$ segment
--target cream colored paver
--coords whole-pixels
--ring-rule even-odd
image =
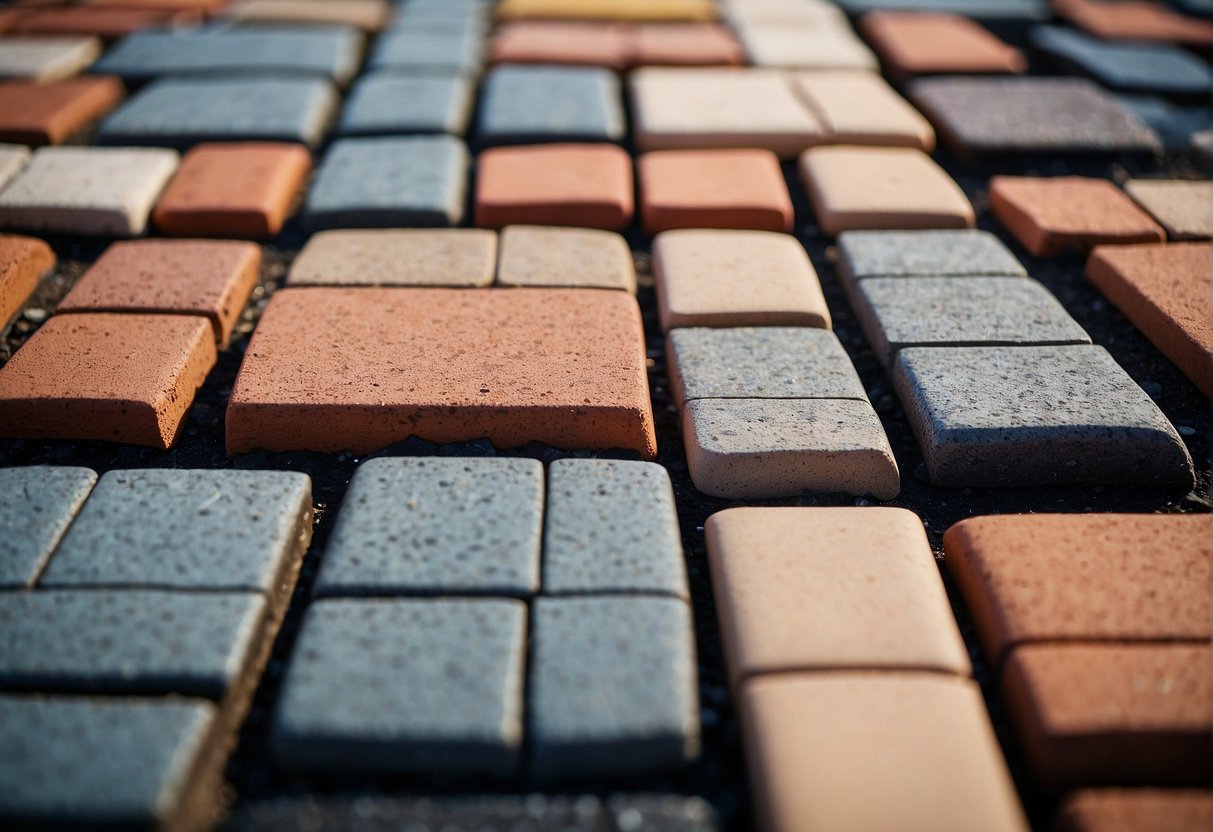
[[[102,50],[101,39],[94,37],[32,37],[0,37],[0,79],[17,78],[44,81],[60,80],[77,74],[99,57]]]
[[[496,262],[497,236],[493,231],[478,229],[383,229],[379,230],[335,230],[318,233],[311,238],[295,260],[288,277],[289,285],[366,286],[419,286],[478,287],[491,285]]]
[[[831,143],[851,145],[900,146],[913,147],[930,152],[935,147],[935,133],[929,122],[876,73],[864,71],[852,72],[799,72],[794,75],[792,82],[797,92],[802,95],[825,128]]]

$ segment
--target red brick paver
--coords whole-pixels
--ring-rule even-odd
[[[973,21],[958,15],[939,13],[877,11],[866,14],[859,22],[859,30],[878,55],[889,74],[902,79],[923,74],[1004,74],[1025,72],[1027,64],[1022,54]]]
[[[27,13],[17,24],[17,32],[30,34],[81,35],[95,36],[108,40],[114,40],[143,29],[185,25],[196,22],[200,16],[194,11],[187,9],[124,8],[120,7],[75,6],[71,7],[42,9]]]
[[[8,323],[22,306],[35,288],[40,278],[55,265],[56,259],[54,253],[46,243],[39,239],[15,235],[0,235],[0,330]]]
[[[790,232],[793,224],[793,207],[777,156],[771,151],[759,149],[662,151],[644,154],[636,161],[641,201],[641,221],[646,232],[652,234],[671,229],[688,228],[729,228]]]
[[[24,81],[11,81],[0,83],[0,140],[35,145],[58,144],[112,109],[122,100],[124,93],[122,83],[113,76],[82,76],[75,78],[44,83]]]

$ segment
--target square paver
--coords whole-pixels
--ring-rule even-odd
[[[0,329],[6,326],[20,310],[31,295],[44,275],[54,267],[56,262],[55,254],[44,241],[26,236],[0,234]]]
[[[369,452],[415,436],[441,444],[487,437],[496,447],[511,448],[538,441],[560,448],[592,450],[627,449],[651,460],[656,450],[640,313],[635,299],[623,293],[574,289],[491,289],[458,293],[446,289],[300,288],[277,291],[268,306],[250,344],[228,406],[226,432],[229,454],[259,449]],[[330,348],[332,331],[348,331],[340,351]]]
[[[924,230],[920,231],[847,231],[838,236],[838,273],[844,280],[853,282],[871,277],[972,276],[1027,276],[1027,270],[1001,241],[989,232],[981,230]]]
[[[469,159],[466,146],[461,139],[450,136],[417,136],[411,137],[358,138],[341,139],[330,146],[315,176],[303,212],[304,225],[311,229],[342,227],[443,226],[458,225],[463,217]]]
[[[560,21],[525,21],[501,24],[494,32],[488,46],[489,63],[494,64],[543,64],[563,66],[589,65],[624,71],[630,63],[632,56],[632,42],[631,31],[628,27],[612,23]]]
[[[1154,403],[1101,346],[1024,347],[930,347],[905,349],[899,355],[893,371],[895,385],[925,457],[928,474],[935,485],[961,487],[1049,485],[1074,482],[1146,485],[1171,488],[1191,488],[1193,463],[1174,428]]]
[[[31,81],[9,81],[0,83],[0,140],[32,145],[59,144],[108,112],[120,102],[125,93],[119,79],[107,76],[83,76],[74,78],[42,83]]]
[[[53,81],[71,77],[82,71],[101,55],[102,47],[100,39],[93,37],[0,36],[0,78],[26,79],[36,81]]]
[[[740,28],[739,35],[750,62],[756,66],[787,69],[876,71],[879,66],[875,56],[845,22],[823,22],[808,26],[789,24],[750,24]]]
[[[1124,184],[1125,191],[1160,224],[1165,228],[1171,240],[1205,240],[1213,238],[1213,181],[1157,180],[1134,179]]]
[[[1089,0],[1057,0],[1054,6],[1058,14],[1088,32],[1100,38],[1111,41],[1122,40],[1153,41],[1182,44],[1203,49],[1213,38],[1213,25],[1208,20],[1184,15],[1165,5],[1143,2],[1102,3]],[[1174,4],[1182,9],[1183,1]],[[1207,0],[1202,0],[1207,4],[1203,12],[1208,12]]]
[[[526,604],[512,599],[372,600],[330,600],[314,603],[306,614],[288,666],[272,727],[272,748],[279,765],[289,769],[353,773],[437,773],[483,777],[509,774],[517,767],[522,739]]]
[[[885,70],[893,77],[904,80],[912,76],[934,74],[972,75],[979,74],[1013,74],[1025,72],[1028,64],[1020,51],[1006,43],[975,21],[957,14],[889,11],[874,11],[865,15],[858,23],[859,31],[880,57]]]
[[[632,253],[625,239],[617,233],[603,230],[519,225],[505,227],[501,233],[500,259],[497,265],[496,282],[499,286],[616,289],[635,294],[637,282]]]
[[[138,236],[144,232],[153,203],[179,164],[177,152],[165,149],[66,147],[47,147],[35,152],[30,162],[0,194],[0,226],[35,231],[118,237]]]
[[[935,134],[929,122],[876,73],[867,71],[815,71],[796,73],[791,80],[795,89],[807,102],[823,126],[831,144],[912,147],[929,152],[935,147]]]
[[[96,473],[90,469],[77,467],[29,466],[0,469],[0,589],[18,589],[32,586],[98,479]]]
[[[403,70],[426,69],[476,73],[480,66],[481,39],[478,33],[465,31],[389,31],[378,38],[366,65],[372,70]]]
[[[1213,74],[1206,63],[1178,46],[1161,43],[1108,43],[1069,28],[1057,26],[1036,26],[1031,32],[1031,42],[1034,48],[1065,67],[1076,67],[1107,88],[1208,98],[1207,93],[1213,83]]]
[[[460,136],[466,131],[470,117],[474,90],[472,82],[467,76],[454,73],[393,71],[368,73],[358,81],[347,99],[336,129],[337,134],[342,136],[423,134],[444,133]]]
[[[371,229],[325,231],[312,236],[293,262],[288,277],[288,284],[295,286],[440,286],[455,288],[471,288],[491,285],[496,264],[498,243],[496,232],[480,229]]]
[[[626,136],[626,127],[618,78],[611,70],[594,67],[559,66],[499,66],[489,72],[484,82],[480,98],[478,128],[481,141],[487,144],[512,143],[532,143],[544,141],[584,141],[617,142]]]

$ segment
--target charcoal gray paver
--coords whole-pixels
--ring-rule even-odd
[[[132,694],[179,694],[221,699],[251,659],[258,629],[267,607],[264,598],[258,593],[194,593],[89,589],[91,590],[0,592],[0,629],[7,635],[0,643],[0,688],[48,693],[105,691]]]
[[[1102,346],[1029,346],[1025,347],[924,347],[901,350],[893,369],[894,382],[925,457],[928,475],[935,485],[961,487],[1046,485],[1075,482],[1148,485],[1190,488],[1193,481],[1192,462],[1175,429],[1145,392],[1131,379]]]
[[[206,78],[167,78],[156,81],[142,90],[102,123],[98,138],[101,143],[112,145],[158,145],[184,149],[201,142],[243,140],[293,142],[314,146],[319,142],[337,106],[337,93],[332,84],[323,78],[241,75]]]
[[[594,67],[538,66],[501,66],[492,70],[484,83],[480,106],[479,133],[483,142],[490,143],[566,140],[621,141],[626,133],[619,80],[613,71]]]
[[[344,138],[330,147],[315,177],[304,208],[303,224],[311,230],[340,227],[456,226],[463,217],[469,162],[467,147],[461,139],[450,136]]]
[[[318,601],[308,610],[288,666],[272,732],[273,749],[280,764],[291,769],[399,773],[409,772],[487,775],[509,773],[516,768],[521,741],[526,605],[515,599],[360,599]]]
[[[528,726],[532,773],[543,779],[640,773],[685,764],[699,754],[699,725],[694,647],[690,609],[680,598],[606,596],[586,598],[538,598],[533,605],[532,648]]]
[[[466,131],[470,115],[474,89],[471,80],[465,76],[453,73],[428,73],[375,72],[360,78],[348,97],[337,128],[339,136],[366,135],[447,133],[460,136]]]
[[[688,594],[682,546],[672,486],[664,468],[654,463],[628,461],[567,459],[554,461],[549,468],[543,551],[543,591],[545,595],[614,592],[655,592],[686,598]]]
[[[102,477],[49,563],[39,586],[51,588],[88,587],[165,588],[271,592],[277,589],[280,575],[292,560],[301,557],[311,534],[311,482],[305,474],[277,471],[201,470],[165,470],[111,471]]]
[[[689,328],[672,330],[667,338],[671,386],[678,404],[701,398],[849,398],[867,401],[866,393],[846,352],[832,331],[809,327],[738,327],[734,328]]]
[[[839,272],[841,277],[851,281],[872,277],[893,277],[989,275],[1026,276],[1027,271],[1006,246],[993,234],[980,230],[926,230],[922,231],[846,231],[838,236]]]
[[[1194,134],[1213,124],[1213,109],[1207,106],[1180,106],[1156,96],[1132,94],[1118,94],[1115,99],[1135,114],[1158,134],[1166,150],[1173,151],[1187,151]]]
[[[90,492],[97,481],[97,474],[90,469],[76,467],[30,466],[0,469],[0,589],[23,588],[34,583]]]
[[[1213,74],[1205,63],[1178,46],[1160,43],[1120,43],[1103,41],[1072,29],[1059,26],[1036,26],[1030,33],[1031,44],[1038,50],[1068,65],[1075,66],[1105,86],[1120,90],[1208,96],[1213,83]]]
[[[1013,23],[1020,24],[1032,21],[1049,19],[1051,15],[1047,0],[837,0],[837,5],[852,17],[876,10],[946,12],[988,23]]]
[[[74,697],[42,698],[0,695],[0,803],[0,821],[15,826],[38,824],[61,828],[74,824],[106,824],[130,827],[170,827],[216,719],[214,705],[205,701],[181,699],[98,699]]]
[[[317,595],[530,595],[539,588],[540,538],[543,519],[544,479],[542,463],[529,459],[393,458],[368,461],[356,471],[339,512],[316,584]]]
[[[1047,289],[1037,281],[1022,277],[963,276],[957,277],[869,278],[849,287],[852,305],[877,356],[887,368],[900,349],[915,346],[940,346],[1090,344],[1091,338]]]
[[[368,62],[368,68],[372,70],[389,69],[415,69],[424,68],[471,72],[477,71],[480,66],[481,38],[474,33],[464,32],[390,30],[379,36]]]

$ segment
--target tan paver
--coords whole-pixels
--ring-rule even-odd
[[[859,31],[879,56],[887,72],[893,77],[902,79],[925,74],[1000,74],[1023,73],[1027,68],[1027,62],[1019,50],[1003,42],[979,24],[961,15],[944,13],[872,11],[859,20]]]
[[[786,69],[851,70],[877,70],[879,66],[876,57],[854,33],[846,22],[830,23],[823,22],[807,26],[792,24],[752,24],[741,27],[740,36],[750,61],[756,66]]]
[[[325,231],[312,236],[293,262],[288,278],[289,285],[341,286],[482,287],[492,283],[497,253],[497,234],[492,231],[476,229],[376,229]]]
[[[914,147],[929,152],[935,147],[935,134],[929,122],[876,73],[864,71],[848,72],[828,72],[798,72],[793,77],[794,87],[805,99],[825,128],[829,141],[834,144]]]
[[[847,230],[889,230],[941,228],[972,228],[975,224],[974,209],[960,188],[926,153],[910,148],[873,148],[842,146],[810,149],[801,155],[799,167],[819,224],[826,233],[832,236]]]
[[[1124,185],[1127,193],[1161,225],[1165,228],[1171,240],[1205,240],[1213,237],[1213,182],[1206,181],[1168,180],[1131,180]]]
[[[792,326],[831,327],[831,318],[817,275],[802,244],[793,236],[762,231],[689,229],[662,232],[653,240],[652,261],[662,326],[665,331],[679,327]]]
[[[740,44],[729,29],[723,26],[703,23],[687,24],[664,23],[640,25],[634,28],[631,38],[631,64],[638,66],[710,66],[741,65],[745,63],[745,53]]]
[[[1174,42],[1207,50],[1213,39],[1213,27],[1208,20],[1180,14],[1161,4],[1131,0],[1114,3],[1096,2],[1089,0],[1052,0],[1053,9],[1057,14],[1098,37],[1111,40],[1154,41]]]
[[[1101,179],[1071,176],[1049,178],[997,176],[990,180],[989,195],[991,212],[1024,247],[1035,256],[1056,255],[1070,249],[1082,250],[1096,245],[1165,242],[1165,232],[1111,182]]]
[[[41,83],[26,81],[12,81],[0,83],[0,140],[18,142],[29,145],[58,144],[113,109],[123,98],[124,93],[122,83],[114,76],[82,76],[77,78]]]
[[[632,293],[636,292],[636,272],[631,251],[623,237],[616,233],[601,230],[519,225],[506,227],[501,233],[500,255],[496,273],[496,284],[502,286],[531,287],[616,289]]]
[[[777,156],[771,151],[759,149],[655,151],[641,155],[636,162],[641,204],[641,224],[648,234],[679,228],[728,228],[791,232],[795,212]]]
[[[56,259],[54,253],[46,243],[35,238],[13,235],[0,235],[0,331],[20,309],[36,287],[41,277],[55,265]]]
[[[488,45],[488,59],[491,64],[507,63],[581,65],[603,66],[621,70],[628,66],[631,56],[630,41],[627,27],[618,24],[550,21],[521,21],[502,25],[493,35]]]
[[[257,23],[310,24],[326,24],[350,26],[368,32],[376,32],[384,28],[391,16],[391,6],[384,0],[237,0],[224,8],[221,14],[241,22]]]
[[[638,21],[710,21],[718,17],[714,0],[504,0],[496,6],[496,17],[503,20],[520,19],[576,19]]]
[[[92,37],[56,37],[12,36],[0,38],[0,79],[16,78],[43,81],[53,81],[76,75],[100,56],[103,47],[99,38]]]
[[[1213,795],[1207,791],[1171,789],[1091,789],[1078,791],[1067,797],[1058,812],[1054,826],[1057,832],[1141,832],[1145,830],[1180,832],[1213,829]]]

